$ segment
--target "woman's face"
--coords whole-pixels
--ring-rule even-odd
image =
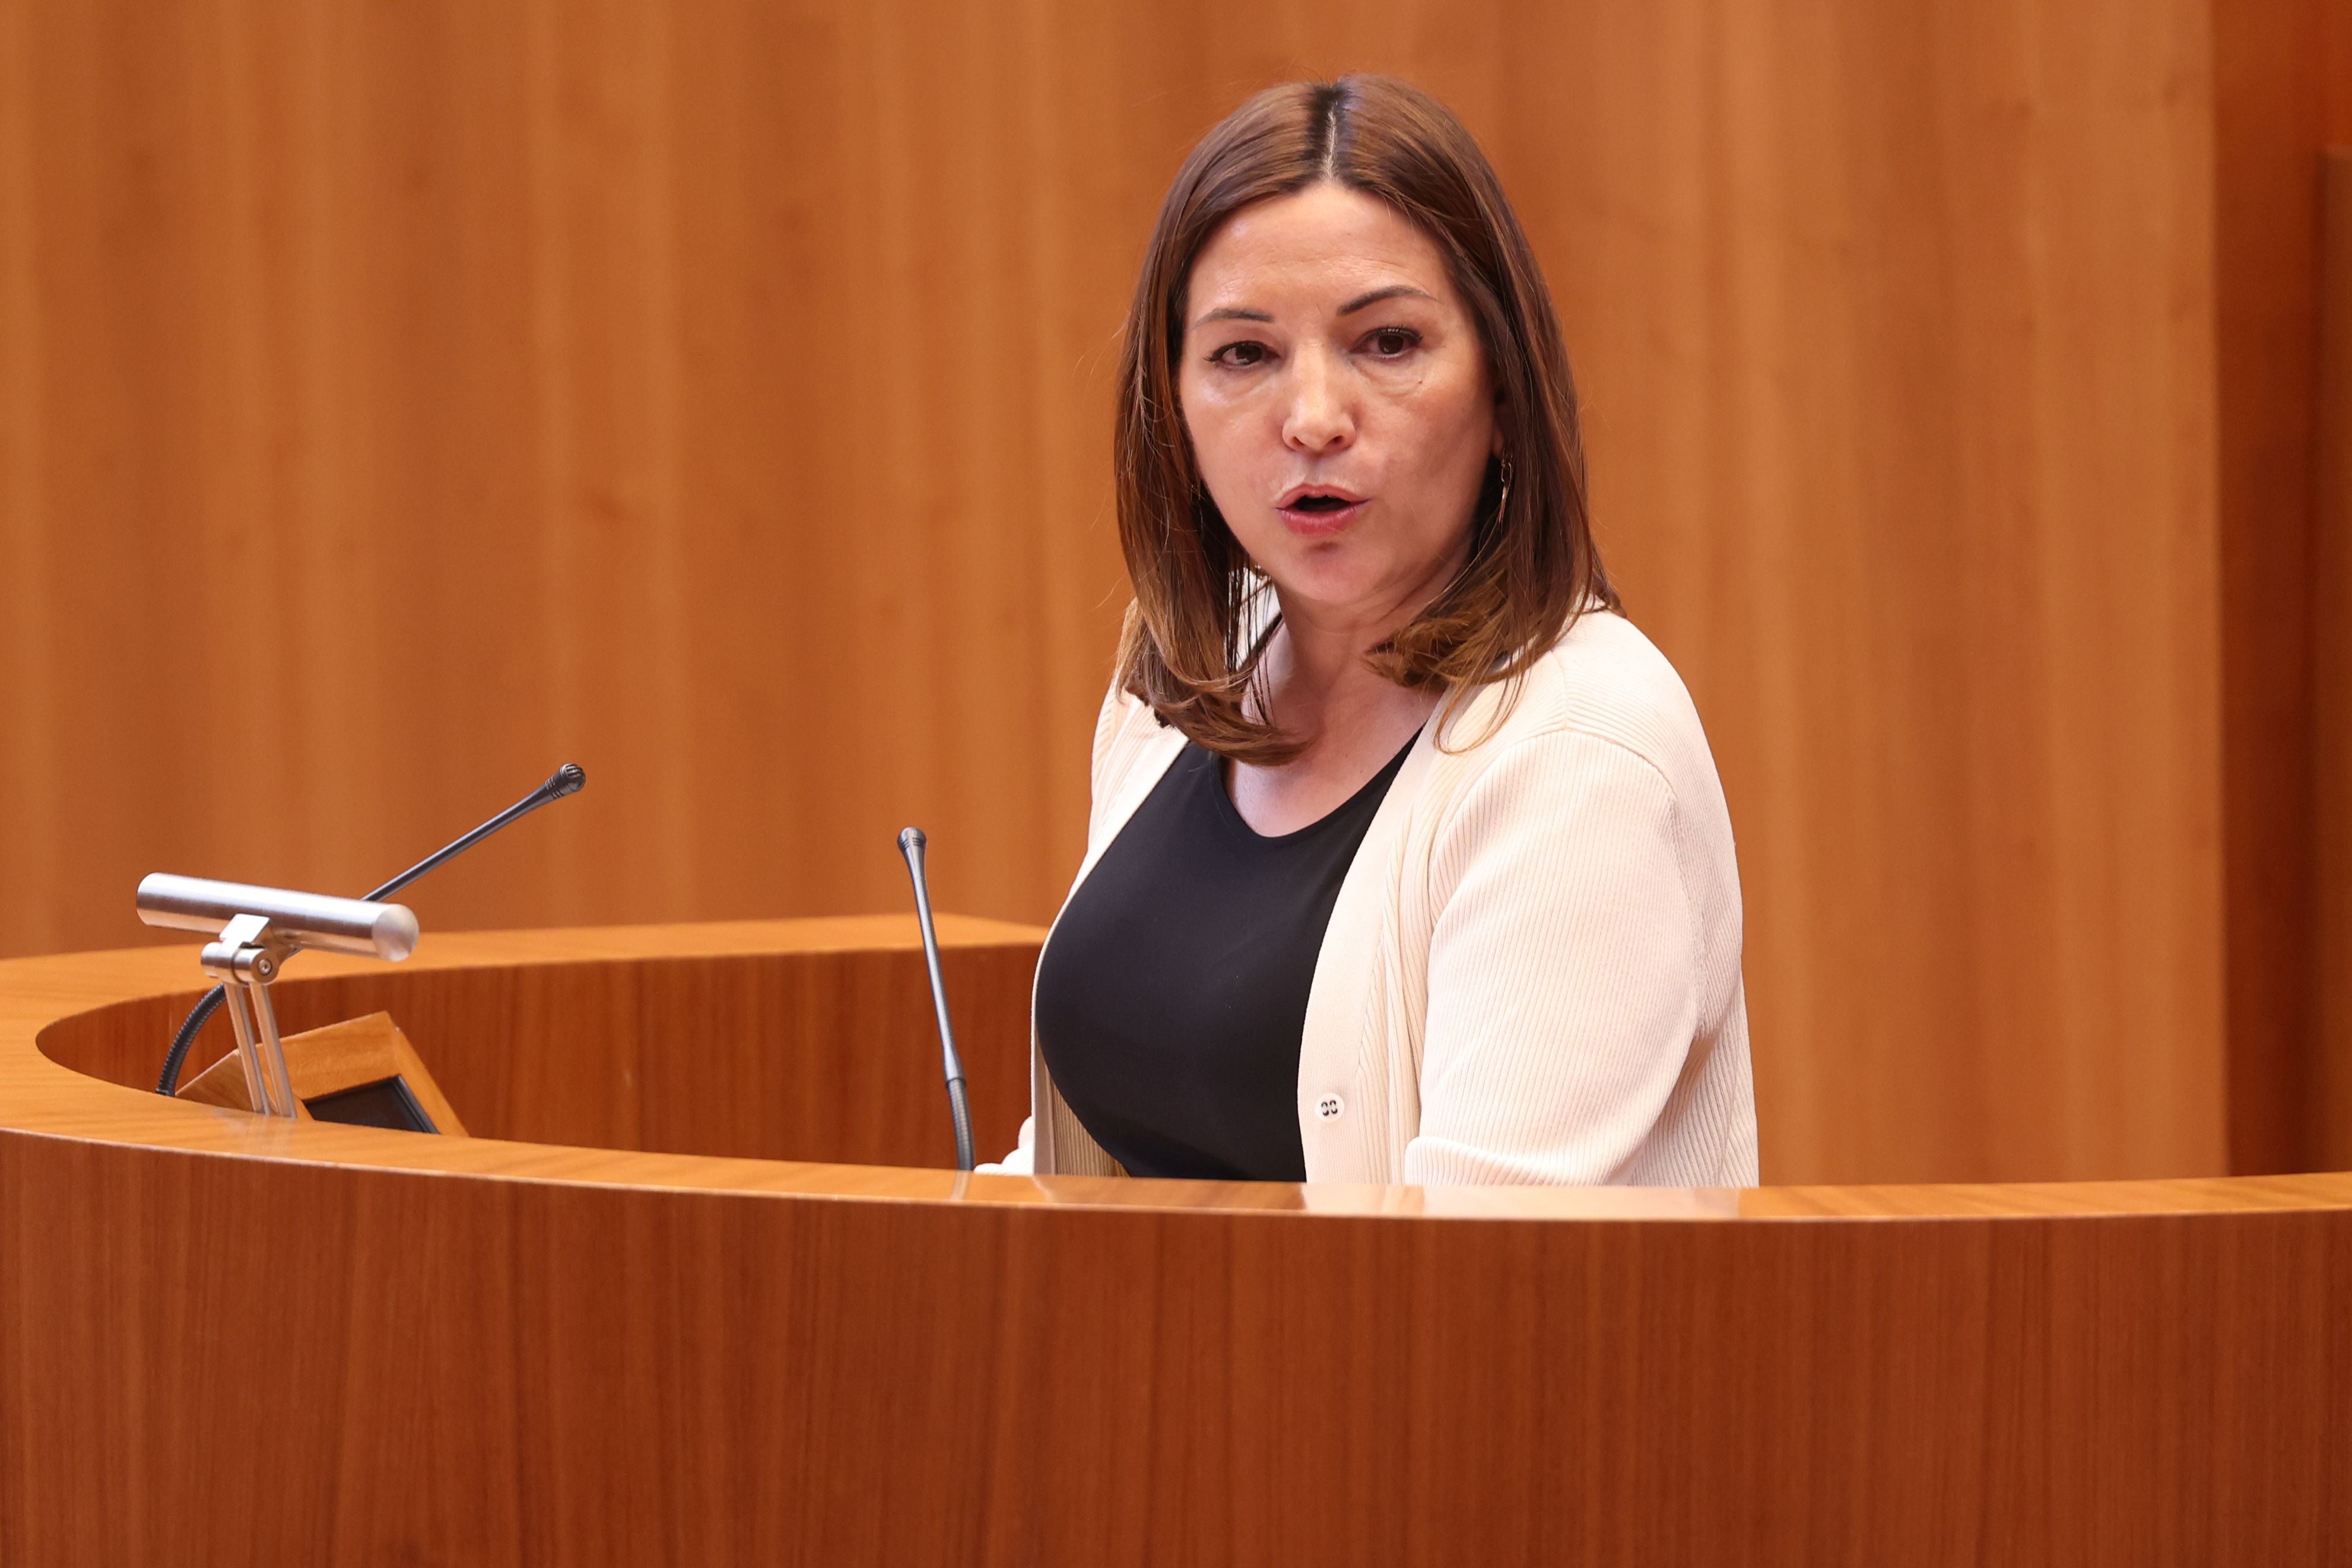
[[[1327,182],[1243,209],[1226,221],[1197,256],[1189,283],[1179,396],[1200,471],[1210,495],[1242,547],[1281,592],[1286,617],[1388,622],[1440,589],[1463,560],[1487,459],[1499,447],[1492,383],[1475,326],[1433,241],[1411,221],[1377,198]]]

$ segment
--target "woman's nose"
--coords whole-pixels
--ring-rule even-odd
[[[1339,371],[1323,353],[1308,352],[1297,354],[1293,361],[1289,402],[1282,432],[1286,444],[1311,455],[1343,447],[1353,437],[1354,419]]]

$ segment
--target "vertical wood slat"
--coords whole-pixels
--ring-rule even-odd
[[[2352,0],[2284,0],[2270,5],[2212,5],[2214,298],[2217,390],[2222,787],[2229,1146],[2233,1171],[2306,1170],[2315,1000],[2310,933],[2316,916],[2312,767],[2315,639],[2329,635],[2309,596],[2314,554],[2315,363],[2320,296],[2316,163],[2322,148],[2352,135]]]
[[[2310,971],[2314,989],[2309,1046],[2310,1080],[2302,1103],[2304,1144],[2315,1164],[2352,1165],[2352,148],[2333,148],[2320,160],[2320,272],[2312,592],[2313,659],[2313,766],[2315,909]]]

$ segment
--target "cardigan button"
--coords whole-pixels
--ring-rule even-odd
[[[1317,1102],[1316,1110],[1318,1119],[1324,1121],[1336,1120],[1343,1114],[1344,1103],[1341,1098],[1334,1093],[1321,1097]]]

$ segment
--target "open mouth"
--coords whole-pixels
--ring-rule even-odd
[[[1286,492],[1276,508],[1295,532],[1311,535],[1333,533],[1346,527],[1362,509],[1367,499],[1336,487],[1307,486]]]

